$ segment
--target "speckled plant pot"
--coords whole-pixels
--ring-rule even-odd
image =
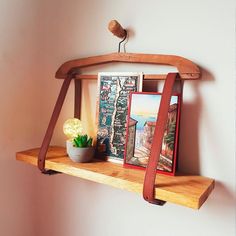
[[[90,162],[92,159],[94,155],[95,150],[94,147],[89,147],[81,148],[75,147],[73,146],[73,142],[69,140],[67,140],[66,145],[67,153],[70,159],[75,162]]]

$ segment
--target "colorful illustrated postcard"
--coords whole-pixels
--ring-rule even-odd
[[[161,98],[161,94],[155,93],[132,93],[130,97],[130,102],[128,118],[127,140],[126,144],[125,157],[124,165],[127,166],[139,168],[146,168],[150,154],[156,123]],[[176,162],[177,144],[178,130],[179,118],[179,104],[180,104],[178,95],[173,95],[171,99],[170,105],[168,113],[168,119],[164,136],[163,141],[162,148],[158,165],[157,172],[165,173],[170,175],[174,175],[175,171]]]
[[[109,72],[105,73],[98,73],[98,110],[97,119],[98,123],[97,142],[97,149],[98,155],[104,157],[108,157],[108,160],[115,160],[124,161],[124,153],[126,138],[127,116],[128,112],[128,108],[129,96],[130,92],[136,92],[142,90],[142,73],[134,73],[126,72],[122,73]]]

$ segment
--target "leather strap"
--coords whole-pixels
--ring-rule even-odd
[[[64,81],[62,86],[58,97],[52,114],[48,127],[41,146],[38,157],[38,167],[41,171],[42,173],[47,174],[53,174],[51,170],[46,170],[45,167],[45,162],[46,156],[49,146],[50,142],[52,138],[53,132],[57,121],[63,104],[65,99],[66,94],[73,76],[72,74],[71,74],[67,76],[67,77]]]
[[[156,123],[155,130],[153,138],[151,151],[149,159],[146,170],[144,182],[143,193],[143,198],[150,203],[156,204],[159,205],[163,205],[165,202],[161,200],[155,199],[155,189],[156,171],[161,151],[164,134],[167,122],[168,116],[168,112],[170,104],[172,92],[175,80],[177,76],[177,73],[168,73],[164,86],[163,90],[159,109],[158,113],[158,117]]]

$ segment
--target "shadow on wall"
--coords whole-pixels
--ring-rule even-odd
[[[214,197],[211,197],[211,201],[208,201],[207,207],[211,208],[211,211],[212,215],[219,215],[225,216],[231,213],[233,218],[234,211],[233,210],[235,206],[236,198],[235,194],[225,186],[225,184],[219,181],[216,181],[214,192]]]
[[[194,100],[190,103],[186,103],[183,98],[181,110],[180,128],[179,141],[178,164],[178,171],[184,173],[200,175],[201,173],[200,167],[199,144],[199,120],[202,110],[203,99],[200,93],[199,88],[200,85],[205,82],[213,82],[214,78],[212,74],[204,68],[200,68],[202,73],[201,80],[194,81],[192,85]],[[184,88],[183,93],[184,95]]]
[[[214,80],[213,76],[210,72],[203,68],[200,68],[202,75],[200,80],[194,81],[187,81],[186,83],[192,83],[192,92],[191,96],[194,99],[188,102],[186,102],[184,98],[181,105],[180,131],[179,135],[178,162],[178,172],[192,174],[201,175],[200,165],[199,146],[199,120],[202,110],[203,103],[203,99],[199,89],[202,83],[207,82],[213,82]],[[163,83],[162,81],[145,81],[143,84],[143,91],[148,92],[158,91],[160,92],[162,91]],[[182,88],[183,94],[183,98],[185,94],[184,91],[184,82],[176,81],[173,92],[180,93]]]

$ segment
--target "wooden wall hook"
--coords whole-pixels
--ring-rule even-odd
[[[125,29],[115,20],[111,20],[108,25],[108,28],[111,33],[114,33],[112,34],[120,38],[124,38],[125,37],[127,33]]]

